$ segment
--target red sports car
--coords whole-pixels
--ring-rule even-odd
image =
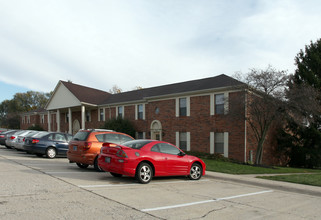
[[[101,150],[98,160],[98,166],[105,171],[109,172],[116,177],[120,177],[123,175],[134,177],[141,183],[149,183],[153,176],[188,176],[191,180],[196,180],[200,179],[202,175],[205,175],[205,171],[206,165],[202,160],[194,156],[187,155],[177,147],[167,142],[151,140],[133,140],[120,145],[109,143],[104,143]]]

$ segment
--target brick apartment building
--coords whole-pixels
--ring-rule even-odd
[[[220,76],[131,91],[117,94],[111,94],[107,92],[64,81],[59,81],[45,109],[26,113],[22,115],[21,128],[25,129],[32,125],[38,124],[49,131],[60,131],[75,134],[79,129],[100,128],[106,120],[117,117],[127,118],[133,122],[136,130],[136,138],[157,139],[166,141],[175,144],[185,151],[196,151],[221,154],[226,157],[235,159],[241,162],[254,161],[256,145],[252,132],[246,120],[246,108],[243,101],[238,100],[247,98],[243,93],[246,85],[239,81],[225,75]],[[269,139],[265,142],[263,164],[274,164],[278,163],[275,153],[275,145],[273,135],[269,135]]]

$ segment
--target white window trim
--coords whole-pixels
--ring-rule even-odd
[[[214,154],[214,132],[210,132],[210,154]]]
[[[229,133],[228,132],[224,132],[224,157],[228,158],[228,152],[229,140],[228,142],[229,138]]]
[[[176,108],[175,107],[176,111],[176,117],[177,117],[181,116],[179,114],[179,108],[180,110],[179,105],[179,99],[182,98],[186,98],[186,116],[188,116],[189,118],[190,114],[190,96],[186,96],[188,97],[180,97],[176,98],[176,100],[175,104]]]

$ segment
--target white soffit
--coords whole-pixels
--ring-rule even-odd
[[[79,100],[75,97],[73,93],[72,93],[61,83],[60,83],[49,103],[48,102],[46,110],[51,110],[65,108],[79,106],[81,106],[81,104]]]

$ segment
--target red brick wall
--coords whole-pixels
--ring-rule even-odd
[[[129,105],[124,107],[126,118],[132,121],[137,132],[146,132],[146,139],[151,138],[150,126],[154,120],[160,121],[162,126],[162,140],[175,144],[176,142],[176,132],[190,132],[190,145],[192,151],[198,151],[210,153],[210,132],[228,132],[229,136],[229,145],[228,152],[229,158],[235,159],[244,163],[245,123],[244,97],[241,93],[235,92],[229,94],[229,112],[225,115],[210,115],[210,95],[202,95],[190,97],[190,116],[186,116],[176,117],[176,107],[175,98],[166,100],[150,101],[145,104],[145,120],[135,120],[135,109],[136,105]],[[275,159],[276,145],[274,136],[272,128],[268,136],[269,137],[265,143],[263,161],[266,164],[278,163],[277,159]],[[247,132],[246,161],[249,160],[250,151],[253,150],[253,161],[255,160],[256,146],[256,141],[251,130],[249,125],[247,125]],[[104,121],[98,122],[98,109],[91,109],[91,121],[86,123],[86,128],[99,128],[104,125]],[[61,113],[60,119],[61,129],[62,132],[68,132],[69,126],[65,119],[67,113]],[[105,120],[116,117],[116,107],[109,107],[105,109]],[[52,113],[51,124],[51,131],[57,131],[56,116]],[[80,110],[72,113],[72,122],[77,119],[81,123],[81,114]],[[31,120],[31,123],[37,122],[37,117],[40,123],[40,115]],[[44,128],[47,129],[47,116],[45,116],[45,121]],[[159,108],[159,114],[155,112],[156,108]],[[25,123],[21,126],[27,126]]]

